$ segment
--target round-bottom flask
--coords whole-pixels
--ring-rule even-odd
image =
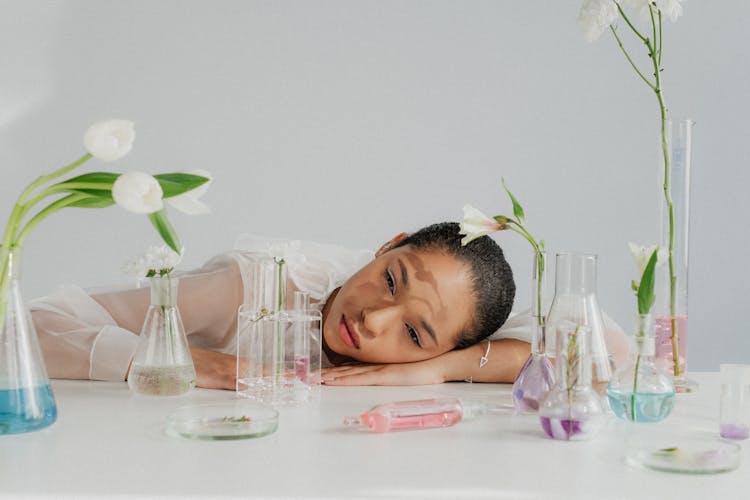
[[[555,384],[543,401],[539,412],[542,428],[550,438],[562,440],[583,440],[592,438],[603,426],[604,416],[600,399],[591,386],[591,369],[589,328],[570,322],[562,322],[557,325],[556,338],[556,357],[557,379]]]
[[[674,405],[675,391],[671,378],[658,367],[655,360],[655,343],[653,319],[649,313],[637,317],[636,333],[633,338],[628,362],[615,372],[607,387],[607,395],[610,407],[616,416],[622,419],[634,422],[659,422],[669,415]]]

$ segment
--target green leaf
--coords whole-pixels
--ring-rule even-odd
[[[507,187],[505,183],[504,178],[501,178],[502,184],[505,190],[512,202],[514,214],[518,221],[523,224],[525,222],[524,219],[525,217],[523,209],[518,201],[515,197],[510,191]]]
[[[71,204],[67,206],[73,207],[82,208],[105,208],[110,206],[115,203],[111,196],[102,196],[92,195],[92,196]]]
[[[168,198],[179,195],[196,188],[204,184],[210,180],[206,177],[192,174],[182,173],[169,173],[165,174],[158,174],[154,176],[159,183],[162,189],[164,198]]]
[[[174,229],[168,219],[165,208],[147,215],[157,231],[167,245],[180,255],[181,252],[181,247],[179,239]]]
[[[109,206],[113,204],[111,192],[114,183],[120,174],[108,172],[93,172],[71,178],[56,184],[57,185],[79,184],[82,183],[97,185],[99,187],[88,187],[84,188],[76,187],[67,189],[69,192],[87,194],[93,198],[102,200],[101,203],[97,201],[87,199],[69,206],[88,208],[99,208]]]
[[[637,296],[638,300],[638,308],[639,314],[648,314],[655,301],[654,285],[655,287],[655,270],[658,254],[658,247],[656,247],[649,260],[644,271],[639,284]]]
[[[100,183],[104,187],[101,189],[110,189],[116,180],[121,174],[109,172],[91,172],[67,179],[57,184],[78,183]]]

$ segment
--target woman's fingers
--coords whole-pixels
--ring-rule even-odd
[[[433,364],[422,362],[413,363],[376,365],[364,365],[340,367],[325,370],[322,376],[323,384],[334,386],[370,385],[422,385],[442,383],[443,381],[439,374],[433,368]]]

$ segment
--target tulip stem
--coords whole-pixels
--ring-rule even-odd
[[[32,229],[40,222],[53,213],[65,207],[89,197],[90,195],[82,193],[74,193],[55,201],[43,209],[28,221],[12,245],[15,247],[21,246],[29,232]]]

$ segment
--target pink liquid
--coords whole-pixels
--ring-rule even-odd
[[[671,317],[667,316],[658,316],[655,320],[655,354],[657,364],[667,373],[674,374],[674,362],[672,344]],[[687,354],[688,320],[687,316],[680,316],[676,318],[678,338],[678,348],[680,373],[684,374],[687,368]]]
[[[737,424],[720,424],[720,433],[721,437],[728,439],[742,440],[747,439],[750,435],[750,429],[747,425]]]
[[[398,416],[379,413],[372,413],[366,412],[361,415],[361,422],[365,423],[372,431],[382,433],[397,430],[421,429],[445,427],[453,425],[461,421],[463,413],[459,410],[453,410],[419,415]]]
[[[295,378],[299,380],[304,383],[308,383],[308,378],[310,365],[310,361],[309,356],[303,355],[295,355],[294,360],[294,364]]]

